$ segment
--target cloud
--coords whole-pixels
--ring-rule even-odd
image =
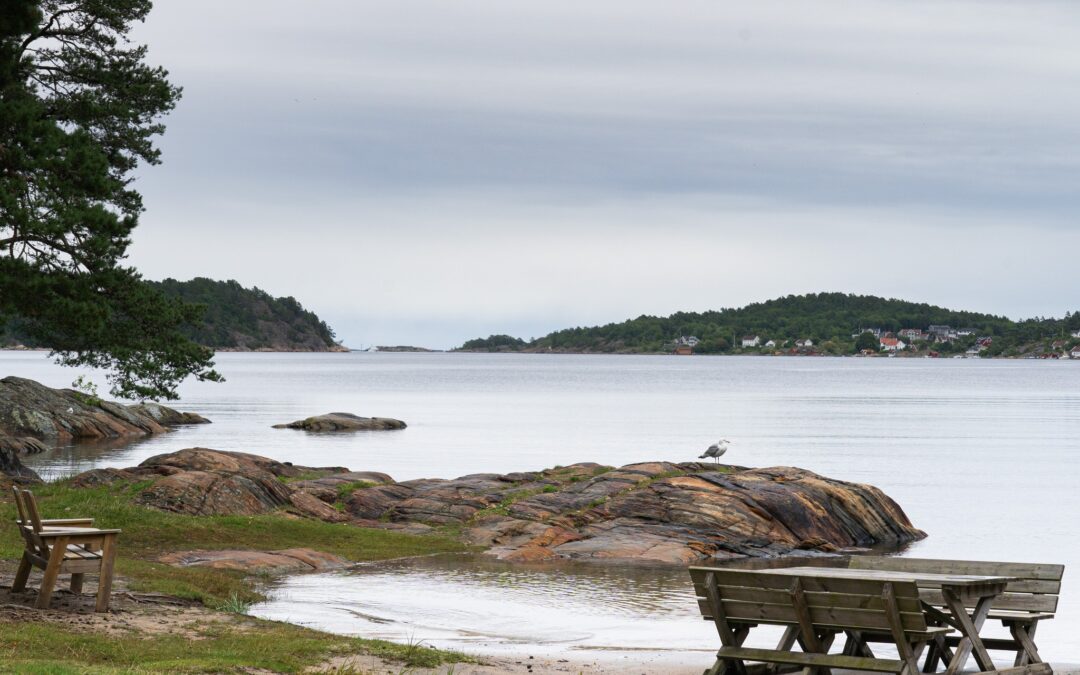
[[[160,0],[139,36],[185,89],[185,99],[169,121],[164,165],[147,171],[140,181],[148,206],[132,258],[149,275],[230,277],[298,298],[328,318],[348,342],[419,342],[445,347],[482,332],[544,332],[572,323],[590,324],[649,313],[728,306],[788,293],[827,290],[871,292],[1019,316],[1063,313],[1071,303],[1067,249],[1075,249],[1080,93],[1074,85],[1080,63],[1079,8],[1069,3],[685,3],[664,7],[642,2],[509,4],[488,2],[228,2]]]

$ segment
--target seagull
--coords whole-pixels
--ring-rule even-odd
[[[727,449],[727,445],[731,442],[725,439],[721,439],[721,440],[707,448],[703,455],[699,456],[699,459],[704,458],[712,458],[716,460],[716,463],[719,463],[719,457],[726,453]]]

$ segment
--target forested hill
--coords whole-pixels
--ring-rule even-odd
[[[184,330],[187,336],[200,344],[217,350],[254,351],[335,351],[344,349],[336,343],[333,330],[313,312],[307,310],[293,297],[276,298],[257,288],[245,288],[235,280],[219,281],[203,278],[196,278],[189,281],[166,280],[159,282],[146,282],[167,295],[205,306],[203,321]],[[0,328],[0,345],[22,344],[32,347],[49,345],[35,345],[22,338],[16,326],[9,326],[6,331]]]
[[[196,278],[185,282],[169,279],[159,282],[149,282],[167,295],[180,298],[187,302],[206,305],[203,324],[187,329],[189,337],[200,344],[220,350],[259,351],[328,351],[338,349],[333,330],[314,313],[306,309],[293,297],[275,297],[257,288],[245,288],[235,280],[219,281],[204,278]]]
[[[670,353],[680,338],[692,336],[700,340],[692,349],[697,353],[740,351],[742,336],[757,335],[764,342],[774,340],[779,347],[791,347],[796,340],[811,339],[817,350],[826,353],[850,353],[854,350],[855,334],[864,329],[898,332],[904,328],[926,329],[933,324],[973,330],[973,334],[945,345],[945,351],[956,351],[982,335],[996,338],[992,355],[1042,340],[1071,336],[1071,332],[1080,329],[1080,314],[1069,314],[1063,319],[1034,319],[1016,322],[1004,317],[965,311],[956,311],[923,303],[839,293],[823,293],[779,298],[742,307],[702,312],[680,312],[667,317],[646,316],[601,326],[559,330],[529,343],[504,335],[469,340],[460,349],[478,351],[542,351],[608,353]]]

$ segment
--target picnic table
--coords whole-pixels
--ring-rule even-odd
[[[920,588],[940,588],[948,613],[923,602],[923,611],[932,616],[939,616],[943,623],[955,627],[960,633],[960,639],[945,672],[949,675],[960,673],[972,653],[983,672],[997,670],[986,649],[980,636],[980,632],[995,598],[1002,594],[1013,577],[963,574],[950,574],[910,571],[877,570],[806,566],[760,570],[758,573],[822,579],[852,579],[900,582],[913,582]],[[973,606],[970,615],[967,606]]]

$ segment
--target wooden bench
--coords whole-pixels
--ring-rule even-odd
[[[95,610],[102,613],[108,610],[116,551],[116,542],[120,530],[93,529],[93,519],[41,519],[32,492],[13,487],[18,517],[16,523],[25,541],[25,549],[12,586],[12,592],[24,591],[32,568],[36,567],[44,571],[36,604],[39,609],[49,608],[53,590],[60,574],[71,574],[70,590],[76,594],[81,593],[85,573],[97,574],[99,578]]]
[[[733,673],[740,675],[748,673],[744,660],[761,662],[774,670],[777,665],[802,666],[805,672],[834,668],[914,675],[919,672],[917,660],[928,643],[952,630],[949,626],[933,626],[926,619],[915,582],[908,581],[885,581],[865,579],[828,579],[809,577],[772,575],[764,572],[691,566],[690,571],[703,617],[714,622],[722,644],[715,663],[705,674]],[[759,623],[786,626],[783,636],[775,649],[750,648],[742,646],[750,630]],[[862,637],[868,633],[889,635],[898,649],[899,660],[875,657]],[[841,654],[827,653],[838,635],[847,636],[847,642]],[[797,642],[803,652],[791,651]]]
[[[848,562],[849,569],[882,570],[985,575],[1013,577],[1005,592],[991,603],[985,618],[999,620],[1010,632],[1011,638],[982,638],[986,649],[1016,652],[1014,667],[1043,662],[1033,640],[1040,621],[1053,618],[1057,607],[1064,565],[1043,564],[925,559],[900,557],[852,556]],[[933,621],[939,625],[948,625],[947,602],[939,588],[920,588],[920,599],[929,606]],[[951,657],[949,649],[957,647],[958,637],[944,636],[929,647],[924,670],[931,673],[938,660],[944,662]],[[975,607],[969,603],[968,609]]]

